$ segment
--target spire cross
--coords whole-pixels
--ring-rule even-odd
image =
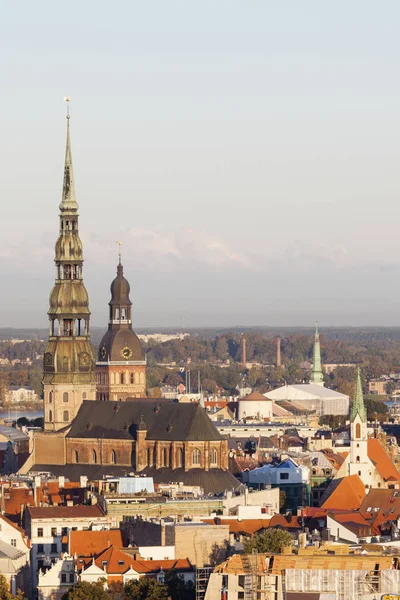
[[[121,250],[122,242],[118,241],[116,243],[118,247],[118,254],[119,260],[119,264],[121,264]]]

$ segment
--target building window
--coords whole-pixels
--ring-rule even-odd
[[[218,457],[217,454],[217,450],[214,448],[212,448],[210,454],[210,464],[214,466],[218,465],[217,464]]]
[[[88,393],[84,392],[82,394],[82,399],[85,400],[87,399],[87,394]]]
[[[14,538],[13,538],[10,540],[11,546],[16,547],[17,540]]]
[[[61,575],[61,583],[66,583],[67,579],[66,580],[66,575],[67,574],[63,573]]]
[[[42,554],[44,551],[44,545],[42,544],[38,544],[37,548],[37,552],[38,554]]]
[[[63,402],[67,403],[69,399],[68,394],[68,392],[64,392],[63,395]]]
[[[69,581],[70,583],[74,583],[74,575],[72,572],[69,576]]]
[[[120,383],[123,384],[124,384],[124,373],[121,373],[120,376]]]
[[[149,467],[153,466],[152,459],[152,450],[153,449],[149,448],[147,450],[147,466]]]
[[[49,393],[49,403],[52,403],[53,399],[53,393],[51,390]]]
[[[49,410],[48,416],[49,422],[52,422],[53,418],[52,414],[52,410]]]
[[[195,448],[192,453],[192,465],[195,466],[200,466],[201,460],[201,454],[199,449],[197,448]]]
[[[97,462],[97,455],[95,450],[92,450],[92,463],[96,464]]]
[[[360,463],[360,456],[357,456],[356,459],[356,463]]]
[[[167,448],[163,448],[162,455],[162,466],[167,467],[168,465],[168,450]]]
[[[56,553],[58,552],[57,548],[57,544],[56,543],[52,543],[51,546],[51,553]]]
[[[69,414],[68,410],[64,410],[63,413],[63,420],[64,422],[68,422],[69,420]]]
[[[134,382],[134,375],[132,372],[130,375],[130,383],[133,384]]]
[[[116,454],[115,450],[112,450],[111,455],[111,462],[112,464],[116,464],[117,460]]]
[[[358,475],[361,476],[361,471],[358,471]]]
[[[289,478],[289,473],[280,473],[280,480],[288,480]]]
[[[37,531],[37,537],[43,537],[43,528],[38,528]]]
[[[183,467],[183,450],[182,448],[178,448],[177,455],[177,467]]]
[[[57,529],[56,527],[52,527],[51,530],[51,536],[54,537],[57,535]]]
[[[76,451],[75,449],[74,454],[75,463],[79,463],[79,454],[77,450]]]
[[[356,426],[356,438],[359,439],[361,438],[361,427],[360,423],[357,423]]]

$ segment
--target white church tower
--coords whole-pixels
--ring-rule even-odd
[[[367,417],[363,399],[363,395],[361,383],[360,371],[358,368],[355,394],[352,407],[350,414],[350,450],[349,475],[357,474],[366,486],[370,487],[372,484],[372,474],[373,466],[368,456]]]

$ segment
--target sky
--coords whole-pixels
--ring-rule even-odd
[[[77,1],[60,2],[39,0],[3,3],[0,25],[1,121],[0,152],[0,326],[41,327],[47,324],[48,297],[54,282],[54,246],[58,233],[58,205],[61,198],[66,125],[64,96],[71,96],[71,138],[77,200],[80,206],[80,233],[84,248],[84,280],[89,293],[93,325],[106,326],[110,285],[117,267],[117,240],[121,240],[125,274],[130,282],[135,326],[188,326],[312,325],[317,318],[321,325],[400,325],[400,171],[400,43],[398,35],[400,4],[397,0],[338,0],[332,4],[318,0],[239,0]]]

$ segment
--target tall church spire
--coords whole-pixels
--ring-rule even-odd
[[[318,323],[317,321],[316,326],[314,339],[313,358],[313,363],[311,375],[311,382],[322,386],[324,385],[321,359],[320,346],[319,334],[318,327]]]
[[[68,112],[66,119],[67,119],[67,130],[66,147],[64,171],[63,187],[62,196],[62,200],[59,206],[61,212],[76,212],[78,209],[78,205],[76,201],[75,192],[71,147],[70,134],[70,116]]]
[[[44,396],[45,430],[56,431],[69,424],[75,416],[83,400],[94,400],[96,393],[95,361],[89,333],[90,312],[88,295],[83,282],[83,250],[78,228],[78,206],[75,195],[70,138],[70,119],[67,113],[67,137],[62,196],[59,218],[60,222],[58,238],[55,247],[55,260],[56,270],[55,283],[50,295],[50,306],[48,312],[50,324],[49,338],[44,355]]]
[[[353,422],[358,413],[360,417],[362,422],[365,423],[367,422],[366,412],[364,404],[361,380],[360,370],[358,366],[357,373],[356,388],[351,411],[350,416],[350,421]]]

